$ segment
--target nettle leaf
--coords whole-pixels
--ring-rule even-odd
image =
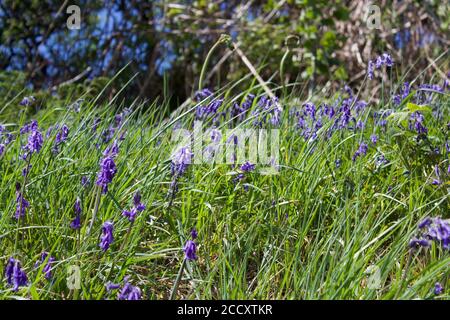
[[[391,121],[397,124],[404,125],[402,126],[407,126],[408,121],[410,117],[411,112],[409,111],[398,111],[400,112],[395,112],[390,114],[387,118],[387,120]]]
[[[391,114],[387,117],[387,119],[399,125],[407,126],[409,118],[410,118],[412,113],[416,112],[427,113],[431,113],[432,111],[430,107],[425,105],[423,105],[423,106],[408,102],[405,108],[401,111],[395,112]]]
[[[413,112],[419,111],[420,112],[428,113],[432,111],[431,108],[425,105],[423,105],[423,106],[408,102],[406,107],[405,110],[407,110],[412,113]]]

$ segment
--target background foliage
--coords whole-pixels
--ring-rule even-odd
[[[23,1],[5,0],[0,3],[0,57],[1,81],[15,84],[18,90],[26,89],[34,92],[44,88],[61,97],[70,92],[78,94],[86,87],[100,88],[123,67],[130,63],[111,88],[111,97],[137,73],[135,80],[128,85],[124,97],[152,98],[166,96],[172,97],[172,105],[176,105],[190,96],[197,83],[200,70],[208,51],[222,33],[229,34],[255,66],[263,66],[262,77],[279,81],[280,62],[287,49],[286,39],[290,37],[290,52],[284,62],[284,81],[308,81],[312,84],[333,80],[344,81],[352,85],[359,83],[364,77],[368,61],[383,51],[390,51],[396,61],[402,60],[403,69],[410,66],[419,71],[441,52],[448,48],[449,4],[444,1],[378,1],[382,16],[380,30],[372,30],[366,27],[368,1],[289,0],[270,1],[182,1],[177,3],[168,1],[73,1],[31,0]],[[213,87],[241,77],[248,72],[241,59],[226,46],[220,46],[211,59],[206,84]],[[66,7],[76,3],[81,9],[81,30],[69,30],[66,26]],[[438,72],[431,67],[429,74]]]

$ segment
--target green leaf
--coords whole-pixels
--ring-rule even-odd
[[[411,112],[417,112],[415,111],[423,112],[427,112],[427,113],[432,111],[430,107],[426,106],[427,105],[422,106],[412,103],[408,102],[406,107],[405,109]]]
[[[387,117],[387,120],[392,121],[398,124],[401,124],[405,126],[407,125],[407,122],[410,116],[410,112],[408,111],[398,111],[400,112],[395,112],[391,114]]]

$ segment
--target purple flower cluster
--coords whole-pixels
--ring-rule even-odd
[[[37,268],[39,267],[47,260],[47,262],[43,269],[43,272],[46,279],[48,280],[52,278],[52,269],[53,271],[52,265],[55,261],[55,258],[51,256],[49,256],[48,252],[44,252],[46,251],[42,252],[40,258],[35,264],[35,268]]]
[[[127,217],[130,222],[134,222],[136,217],[137,213],[144,211],[146,207],[145,206],[145,205],[141,203],[141,196],[139,192],[140,191],[137,191],[134,196],[133,199],[133,205],[134,205],[130,211],[126,210],[125,209],[122,213],[123,216]]]
[[[196,252],[197,248],[195,242],[191,240],[188,240],[185,245],[183,249],[183,250],[185,254],[185,258],[188,260],[196,260],[197,258]]]
[[[354,154],[352,157],[352,161],[356,161],[357,158],[367,154],[368,149],[368,145],[365,142],[361,142],[361,143],[358,148],[358,149]]]
[[[409,244],[410,248],[416,248],[420,246],[425,247],[430,246],[430,242],[433,241],[441,245],[445,249],[450,249],[450,223],[448,220],[444,220],[438,217],[436,218],[431,218],[427,217],[418,224],[419,234],[414,237],[411,240]]]
[[[379,167],[383,165],[389,164],[390,163],[388,159],[387,160],[383,154],[381,154],[381,155],[377,157],[376,162],[375,162],[377,167]]]
[[[5,270],[5,277],[7,281],[8,285],[13,286],[13,291],[18,291],[19,287],[28,285],[28,279],[26,273],[22,270],[20,262],[12,257],[10,257],[7,263]]]
[[[433,97],[435,93],[442,94],[444,93],[444,89],[440,86],[436,84],[423,84],[419,85],[418,89],[414,97],[415,98],[415,102],[419,104],[430,104],[432,101]]]
[[[250,172],[255,170],[255,164],[253,164],[248,161],[245,162],[245,163],[241,165],[240,169],[242,170],[240,171],[246,172]]]
[[[241,165],[240,168],[241,172],[237,174],[233,181],[236,183],[245,179],[245,173],[251,172],[255,170],[256,166],[256,165],[248,161],[247,161]],[[248,186],[246,185],[244,185],[244,189],[247,191],[248,190]]]
[[[94,120],[91,128],[93,132],[96,132],[97,129],[99,124],[101,123],[101,119],[99,118],[95,118]]]
[[[81,211],[82,213],[81,204],[81,200],[78,198],[77,198],[74,205],[75,218],[71,221],[70,226],[72,229],[77,230],[81,228]]]
[[[187,147],[182,147],[172,156],[171,169],[171,173],[173,176],[176,175],[180,176],[184,174],[192,160],[193,155],[189,148]]]
[[[26,134],[31,132],[35,130],[38,130],[38,122],[35,120],[33,120],[23,126],[22,127],[20,130],[20,134]]]
[[[193,154],[188,147],[181,147],[176,153],[172,155],[171,167],[171,171],[172,179],[170,190],[172,197],[178,190],[178,181],[179,177],[183,175],[192,161]]]
[[[190,233],[191,237],[191,240],[187,240],[183,249],[183,250],[185,254],[185,259],[188,260],[197,260],[197,258],[198,258],[196,254],[197,250],[197,246],[195,242],[192,240],[195,240],[198,236],[196,229],[192,229]]]
[[[297,128],[305,141],[312,142],[318,138],[319,130],[326,125],[327,129],[322,131],[324,139],[330,139],[335,132],[342,130],[364,130],[366,124],[364,121],[367,108],[367,104],[364,100],[359,100],[354,96],[350,87],[346,86],[342,90],[345,98],[340,97],[331,105],[323,103],[317,107],[314,103],[310,102],[304,103],[299,111],[295,108],[290,110],[290,115],[296,117],[297,121]]]
[[[274,97],[270,98],[266,96],[262,96],[258,102],[255,109],[252,113],[252,115],[255,119],[252,124],[257,127],[261,127],[269,121],[270,124],[277,126],[281,124],[281,119],[282,109],[279,103],[278,98]]]
[[[251,108],[256,97],[252,94],[248,94],[245,99],[240,106],[237,102],[234,104],[232,109],[231,112],[231,118],[235,118],[237,117],[238,122],[242,122],[245,118],[246,115]]]
[[[410,94],[411,88],[409,82],[404,82],[399,91],[399,93],[393,96],[393,103],[396,105],[400,105],[403,100]]]
[[[125,119],[132,111],[131,109],[127,108],[125,108],[122,112],[115,115],[114,119],[114,123],[112,124],[101,132],[101,137],[102,141],[104,144],[108,143],[113,139],[115,134],[116,134],[116,131],[120,129]],[[96,118],[93,124],[92,129],[95,133],[101,121],[99,118]],[[120,141],[124,140],[125,135],[125,131],[124,131],[120,134],[119,139]]]
[[[129,277],[128,276],[124,278],[124,283],[122,288],[121,289],[119,284],[109,283],[106,286],[107,291],[110,292],[114,290],[120,289],[118,293],[118,300],[140,300],[141,298],[141,292],[140,288],[132,285],[129,281]]]
[[[411,131],[415,131],[420,135],[424,134],[425,136],[428,132],[428,128],[424,125],[425,119],[423,115],[423,114],[417,111],[411,114],[409,121],[409,128]]]
[[[368,63],[368,68],[367,75],[368,73],[368,78],[372,80],[374,76],[374,70],[376,69],[380,69],[384,66],[388,67],[392,67],[394,63],[391,56],[387,53],[383,53],[382,55],[377,57],[374,62],[372,59]]]
[[[4,154],[6,149],[6,146],[10,144],[11,143],[13,139],[13,135],[11,133],[7,132],[4,126],[2,125],[0,125],[0,156]]]
[[[196,229],[194,228],[192,228],[190,233],[192,240],[194,240],[198,237],[198,233]]]
[[[20,129],[20,133],[22,134],[29,133],[27,143],[23,148],[25,152],[22,156],[23,159],[25,159],[30,155],[33,153],[37,153],[41,150],[43,143],[43,137],[39,130],[38,124],[36,120],[33,120],[31,123],[27,124]]]
[[[108,186],[112,181],[114,177],[117,172],[116,164],[115,164],[114,160],[117,155],[119,151],[118,145],[116,141],[114,144],[106,149],[103,154],[103,158],[101,159],[100,166],[100,170],[98,174],[96,184],[101,187],[104,194],[108,192]]]
[[[444,289],[440,283],[438,282],[436,282],[435,285],[434,289],[434,293],[435,295],[439,295],[443,293]]]
[[[29,106],[33,104],[36,100],[37,99],[33,96],[27,96],[23,98],[19,104],[19,105],[28,107]]]
[[[218,124],[220,116],[224,116],[224,113],[218,113],[218,110],[221,106],[223,102],[223,99],[215,99],[205,105],[199,105],[196,109],[196,119],[199,120],[205,120],[212,117],[212,119],[213,123]]]
[[[208,98],[213,95],[213,93],[210,89],[206,88],[203,89],[198,91],[197,91],[194,96],[194,100],[198,102],[199,102]]]
[[[111,244],[114,240],[113,233],[114,227],[112,222],[111,221],[107,221],[103,224],[102,229],[102,233],[100,241],[100,245],[101,249],[105,252],[110,246]]]
[[[440,170],[438,165],[435,165],[434,167],[435,179],[433,179],[432,184],[435,185],[441,185],[442,183],[441,175]]]
[[[69,133],[69,129],[67,125],[64,124],[58,131],[55,138],[54,144],[52,150],[55,154],[59,152],[59,147],[62,143],[66,141],[67,138]]]
[[[29,207],[29,203],[23,196],[20,183],[16,183],[16,205],[15,218],[18,220],[24,217],[26,213],[26,209]]]

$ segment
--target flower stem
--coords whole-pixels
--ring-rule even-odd
[[[186,264],[186,260],[184,257],[183,260],[179,270],[178,274],[171,292],[169,300],[174,300],[174,298],[175,298],[179,283],[181,280],[182,275]]]
[[[88,236],[90,233],[94,223],[98,210],[101,197],[101,189],[102,188],[98,187],[96,195],[95,204],[94,210],[92,215],[92,219],[90,223],[89,227],[86,234]]]
[[[219,39],[212,47],[209,51],[203,64],[200,75],[199,80],[199,85],[198,90],[201,90],[203,87],[203,82],[205,75],[207,66],[211,58],[213,53],[217,47],[221,44],[230,40],[230,37],[227,35],[221,35]]]

